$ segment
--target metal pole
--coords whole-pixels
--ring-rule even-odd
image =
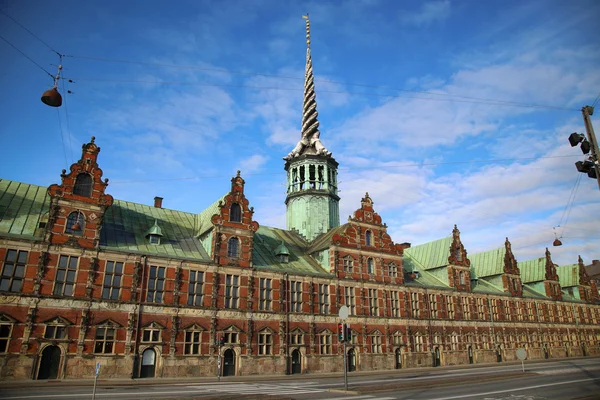
[[[97,383],[98,375],[96,375],[94,380],[93,393],[92,400],[95,400],[96,392],[96,387]]]
[[[218,355],[217,372],[217,377],[219,382],[220,382],[221,372],[221,347],[219,343],[218,350]]]
[[[346,341],[343,342],[344,362],[344,386],[346,391],[348,391],[348,378],[347,374],[348,370],[347,361],[348,363],[347,356],[347,346]],[[345,324],[344,325],[344,329],[346,329]]]
[[[588,140],[591,145],[591,149],[592,161],[593,161],[599,188],[600,190],[600,167],[599,163],[600,151],[590,119],[590,115],[593,115],[594,108],[590,106],[586,106],[582,108],[582,113],[587,134]]]

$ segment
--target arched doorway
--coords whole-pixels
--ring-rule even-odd
[[[354,349],[350,349],[347,353],[347,362],[348,372],[351,372],[356,371],[356,354]]]
[[[468,346],[468,352],[469,364],[473,364],[474,363],[474,359],[472,346]]]
[[[42,355],[39,368],[38,375],[38,379],[57,379],[59,371],[61,355],[61,349],[57,346],[48,346],[42,351]]]
[[[299,350],[295,348],[292,353],[291,360],[292,364],[291,373],[294,374],[300,374],[301,372],[301,354]]]
[[[227,349],[224,353],[223,358],[224,362],[223,369],[223,376],[235,376],[235,354],[233,350],[231,349]]]
[[[497,362],[502,362],[502,349],[500,345],[499,345],[496,350],[497,360]]]
[[[439,347],[435,347],[433,357],[433,366],[435,367],[439,367],[441,364],[441,359]]]
[[[152,378],[155,376],[156,358],[156,353],[153,348],[148,348],[143,352],[142,359],[142,364],[140,374],[140,378]]]
[[[395,350],[395,369],[401,369],[402,367],[402,356],[401,349],[399,348]]]

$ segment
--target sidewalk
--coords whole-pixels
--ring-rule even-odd
[[[427,376],[439,371],[464,369],[469,370],[499,366],[521,365],[521,361],[510,361],[499,363],[466,364],[434,367],[409,368],[394,370],[360,371],[348,373],[349,378],[360,376],[393,375],[399,377],[406,375],[413,377]],[[218,382],[217,376],[200,376],[198,377],[172,378],[145,378],[129,379],[116,378],[105,379],[100,376],[97,382],[98,387],[128,386],[163,385],[206,383],[214,383]],[[323,378],[333,378],[338,377],[343,380],[343,371],[333,373],[326,373],[283,375],[256,375],[221,377],[220,382],[224,383],[231,382],[253,382],[299,380],[307,380]],[[65,386],[93,386],[94,378],[85,379],[43,380],[20,380],[0,382],[0,388],[42,387],[48,385]],[[572,360],[589,359],[598,359],[598,356],[590,356],[586,357],[579,357],[556,359],[525,361],[525,366],[529,365]]]

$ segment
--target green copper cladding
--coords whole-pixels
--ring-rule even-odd
[[[339,199],[337,185],[337,162],[330,156],[326,157],[319,155],[303,155],[285,163],[285,168],[287,175],[286,221],[288,230],[295,230],[309,242],[319,235],[339,226]]]

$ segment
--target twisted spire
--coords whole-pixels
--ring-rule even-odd
[[[310,46],[311,42],[310,35],[310,21],[307,15],[302,17],[306,19],[306,39],[307,47],[305,73],[303,110],[301,134],[303,138],[311,137],[316,133],[318,133],[319,122],[317,119],[318,113],[316,108],[317,104],[314,84],[314,80],[311,51]]]

